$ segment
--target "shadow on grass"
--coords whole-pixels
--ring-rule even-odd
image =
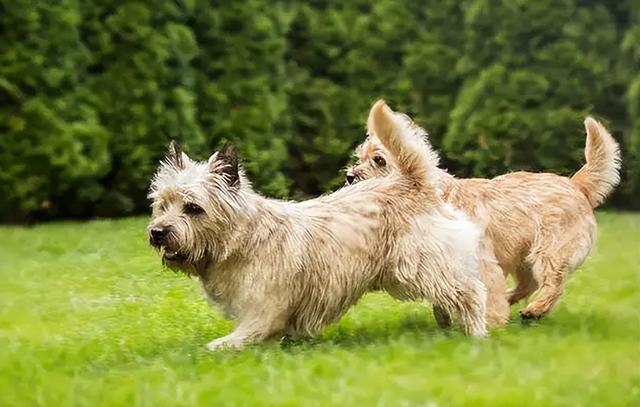
[[[248,345],[244,350],[225,350],[214,352],[206,351],[206,343],[224,333],[206,330],[183,336],[173,336],[150,341],[140,341],[122,346],[107,342],[107,338],[86,342],[79,346],[68,346],[75,340],[69,337],[67,343],[56,349],[57,346],[42,346],[37,352],[57,356],[47,358],[44,368],[61,368],[69,360],[82,360],[87,362],[69,368],[69,373],[79,371],[93,375],[101,375],[108,371],[135,369],[160,363],[176,367],[193,365],[205,361],[216,364],[232,363],[254,358],[259,359],[275,353],[292,354],[300,353],[313,354],[331,349],[352,349],[371,346],[390,344],[397,341],[422,342],[426,343],[449,336],[463,336],[459,328],[453,328],[450,332],[439,329],[429,314],[419,316],[413,315],[396,316],[388,320],[378,320],[377,324],[369,321],[348,322],[329,326],[316,338],[300,340],[285,339],[278,341]]]
[[[428,341],[450,335],[456,335],[460,327],[455,327],[450,330],[441,330],[434,321],[425,312],[423,316],[409,315],[400,319],[396,318],[390,321],[379,321],[373,324],[361,323],[354,326],[333,325],[327,328],[317,338],[295,340],[286,338],[281,341],[280,346],[284,351],[295,351],[321,349],[325,349],[329,346],[348,349],[358,347],[388,344],[400,340],[421,340]]]
[[[109,346],[99,343],[88,343],[84,346],[57,348],[44,345],[36,351],[57,355],[47,358],[45,365],[58,369],[65,364],[65,360],[85,360],[85,363],[70,368],[76,375],[79,371],[92,375],[100,375],[107,371],[134,369],[159,363],[175,367],[190,366],[203,362],[215,364],[241,363],[248,359],[260,359],[278,354],[315,354],[337,349],[347,350],[404,343],[413,343],[427,345],[444,340],[466,340],[459,325],[449,330],[440,329],[430,314],[407,314],[386,318],[382,312],[374,324],[369,318],[362,320],[350,320],[328,327],[315,339],[297,340],[286,339],[279,341],[250,345],[243,351],[226,350],[212,353],[206,350],[205,344],[221,332],[206,330],[183,336],[178,335],[151,341],[142,341],[123,347]],[[602,310],[594,310],[578,313],[562,308],[543,319],[524,324],[514,315],[507,326],[491,331],[499,346],[509,346],[509,342],[523,336],[542,335],[552,338],[571,337],[577,335],[599,340],[606,339],[633,339],[640,336],[640,328],[636,321],[630,321]]]
[[[579,333],[588,335],[596,339],[630,339],[637,338],[640,334],[640,319],[636,317],[630,320],[610,311],[593,309],[581,312],[571,311],[565,308],[561,308],[553,312],[546,317],[536,321],[532,321],[522,324],[525,328],[530,329],[540,328],[546,331],[552,331],[556,334],[565,335],[570,335]]]

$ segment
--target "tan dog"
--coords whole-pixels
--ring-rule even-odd
[[[208,344],[210,350],[221,346],[241,347],[246,343],[285,336],[303,337],[312,335],[324,326],[338,319],[367,291],[383,289],[395,297],[407,300],[428,299],[454,315],[459,316],[466,332],[473,335],[486,335],[485,304],[486,293],[477,271],[477,247],[480,233],[473,223],[462,218],[444,204],[431,183],[438,167],[430,161],[431,153],[411,125],[380,101],[372,107],[368,122],[369,133],[375,134],[397,164],[398,172],[346,187],[326,196],[302,202],[288,202],[265,198],[253,191],[240,166],[234,148],[226,147],[205,162],[193,162],[174,145],[152,181],[150,196],[153,200],[153,216],[148,228],[150,241],[162,254],[163,262],[172,268],[198,277],[208,297],[239,322],[233,332]]]
[[[548,313],[561,295],[567,276],[585,260],[595,242],[596,224],[593,209],[600,205],[619,182],[619,172],[621,161],[618,144],[601,124],[591,118],[586,118],[585,125],[587,134],[585,154],[586,164],[571,178],[545,173],[514,172],[491,179],[457,179],[441,169],[438,188],[446,201],[469,214],[471,218],[487,226],[485,242],[492,247],[504,273],[513,275],[518,283],[508,294],[508,302],[513,304],[539,290],[533,299],[521,313],[522,318],[539,318]],[[355,150],[359,162],[347,170],[347,183],[390,174],[397,166],[395,160],[375,136],[371,136]],[[488,286],[490,298],[497,291]]]

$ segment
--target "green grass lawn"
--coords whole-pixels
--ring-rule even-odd
[[[49,224],[30,228],[0,227],[0,407],[52,406],[358,406],[640,406],[640,215],[605,213],[599,215],[600,233],[598,244],[587,263],[571,278],[560,304],[548,318],[528,326],[520,324],[514,306],[511,323],[484,340],[464,337],[458,329],[446,334],[438,329],[426,304],[399,303],[380,293],[367,296],[337,324],[327,328],[313,341],[273,343],[252,346],[243,351],[206,352],[205,343],[230,331],[233,325],[203,300],[197,281],[161,269],[160,260],[147,244],[144,230],[146,219]]]

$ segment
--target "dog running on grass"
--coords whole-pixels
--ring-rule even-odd
[[[236,329],[231,333],[206,345],[211,350],[221,347],[241,347],[249,342],[284,337],[310,337],[325,325],[337,320],[367,291],[383,289],[397,298],[408,300],[428,299],[459,318],[467,334],[486,335],[484,302],[486,294],[477,272],[477,247],[480,233],[473,223],[462,218],[444,204],[431,183],[436,166],[430,159],[431,153],[411,126],[379,100],[371,109],[368,121],[369,132],[376,135],[397,164],[398,172],[346,187],[320,198],[300,202],[289,202],[266,198],[253,191],[243,172],[234,148],[227,145],[205,162],[193,162],[174,143],[152,181],[150,192],[153,213],[148,229],[150,242],[161,254],[164,263],[171,268],[195,276],[200,280],[209,299],[220,306],[226,315],[237,320]]]
[[[547,314],[562,294],[564,284],[569,274],[583,263],[595,242],[597,227],[593,209],[601,205],[619,182],[621,159],[618,145],[602,124],[590,117],[585,120],[586,133],[585,165],[570,178],[548,173],[513,172],[491,179],[458,179],[439,168],[438,188],[444,199],[470,215],[472,219],[485,226],[484,244],[492,248],[505,275],[513,274],[517,285],[507,293],[508,304],[513,304],[536,292],[532,300],[520,313],[523,319],[537,319]],[[387,175],[397,168],[396,160],[373,133],[356,150],[357,163],[347,170],[347,183],[351,184],[361,180]],[[488,287],[491,296],[492,289]]]

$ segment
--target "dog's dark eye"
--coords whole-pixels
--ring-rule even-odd
[[[374,163],[377,165],[382,167],[386,165],[386,160],[381,156],[374,156],[373,159]]]
[[[203,213],[204,211],[202,207],[194,203],[186,203],[184,206],[184,212],[189,215],[198,215]]]

